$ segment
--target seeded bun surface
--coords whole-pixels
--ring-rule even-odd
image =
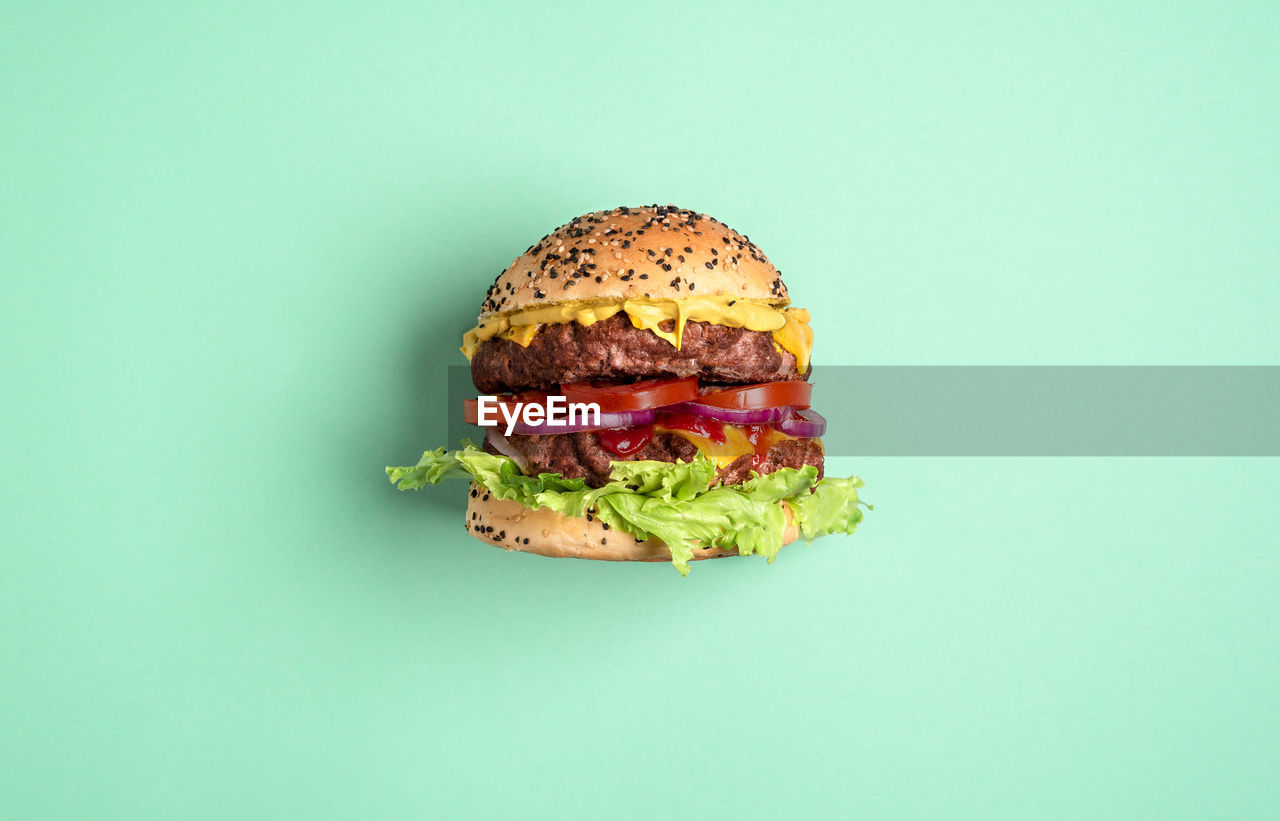
[[[527,552],[550,557],[566,557],[613,561],[671,561],[670,552],[665,543],[655,539],[642,542],[616,529],[608,529],[596,518],[567,517],[547,508],[530,509],[513,500],[497,499],[476,483],[472,483],[467,514],[467,530],[473,537],[506,550]],[[694,560],[738,555],[736,551],[699,548],[694,550]],[[790,516],[783,536],[783,544],[791,544],[799,534]]]
[[[480,321],[501,313],[571,301],[626,298],[677,299],[695,296],[725,296],[789,304],[789,296],[778,272],[755,243],[717,220],[687,209],[657,205],[632,208],[622,207],[583,215],[553,231],[512,262],[489,289],[480,310]]]

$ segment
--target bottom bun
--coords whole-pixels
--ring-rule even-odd
[[[611,561],[671,561],[670,550],[664,542],[654,539],[639,541],[629,534],[610,527],[589,514],[585,517],[567,517],[548,508],[531,509],[513,500],[498,499],[481,486],[472,482],[467,513],[467,531],[477,539],[509,551],[519,551],[552,557],[565,557]],[[694,560],[740,555],[736,551],[717,548],[694,548]],[[797,530],[789,509],[782,544],[789,544],[797,538]]]

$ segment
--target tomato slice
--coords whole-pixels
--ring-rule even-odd
[[[497,397],[498,403],[513,408],[517,403],[546,405],[547,395],[533,391],[527,391],[514,395],[501,395]],[[478,399],[463,399],[464,420],[465,424],[478,425]],[[504,419],[502,411],[498,408],[496,418],[500,421]],[[494,411],[490,410],[490,418],[494,418]]]
[[[561,392],[569,402],[597,403],[602,412],[625,412],[664,407],[682,402],[698,400],[697,377],[655,380],[648,380],[622,385],[599,385],[591,383],[566,384],[561,386]]]
[[[808,382],[798,381],[776,381],[721,390],[699,396],[696,401],[701,404],[728,409],[758,409],[789,406],[800,408],[810,408],[812,386]]]
[[[559,387],[568,402],[596,403],[604,413],[626,412],[664,408],[684,402],[694,402],[713,407],[736,410],[748,410],[784,407],[809,408],[812,388],[809,383],[801,381],[781,381],[729,388],[699,395],[697,377],[646,380],[622,385],[603,385],[591,383],[566,384]],[[535,391],[526,391],[518,394],[498,396],[499,402],[509,405],[519,402],[545,405],[548,395]],[[469,424],[476,424],[478,416],[477,399],[464,400],[464,420]]]

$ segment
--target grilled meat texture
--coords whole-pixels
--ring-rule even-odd
[[[687,322],[679,349],[649,330],[634,327],[627,316],[623,312],[588,326],[573,322],[545,325],[539,330],[527,348],[507,339],[494,338],[481,343],[471,362],[473,382],[480,393],[493,394],[531,389],[550,391],[563,384],[597,380],[624,381],[637,378],[698,376],[707,383],[754,383],[807,378],[797,372],[795,355],[777,348],[770,333],[699,322]]]
[[[610,462],[622,459],[603,448],[595,432],[580,432],[567,434],[535,435],[512,435],[507,438],[512,447],[520,453],[527,465],[524,471],[528,476],[543,473],[558,473],[567,478],[583,478],[591,487],[599,487],[609,482]],[[807,464],[817,467],[820,479],[823,473],[823,449],[819,439],[789,439],[776,442],[767,453],[763,462],[753,467],[751,454],[742,456],[717,472],[718,480],[724,484],[738,484],[749,479],[753,469],[764,475],[782,468],[799,468]],[[691,461],[699,451],[690,441],[676,434],[656,431],[651,440],[628,459],[634,460]],[[483,448],[490,453],[500,453],[487,440]]]

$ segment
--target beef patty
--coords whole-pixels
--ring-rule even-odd
[[[528,475],[543,473],[558,473],[567,478],[582,478],[592,487],[600,487],[609,481],[610,462],[622,459],[603,448],[595,432],[580,432],[567,434],[535,435],[512,435],[507,437],[510,444],[523,458],[527,465],[523,471]],[[763,475],[782,468],[799,468],[807,464],[817,467],[819,479],[823,473],[823,449],[819,439],[787,439],[776,442],[767,453],[765,460],[753,468]],[[656,431],[651,440],[629,458],[634,460],[691,461],[698,453],[697,448],[686,439],[676,434]],[[719,481],[725,484],[738,484],[748,479],[753,469],[752,456],[748,453],[716,472]],[[499,453],[486,439],[484,449],[491,453]]]
[[[473,381],[479,393],[492,394],[530,389],[551,391],[561,384],[595,380],[612,380],[670,376],[698,376],[705,381],[717,383],[754,383],[807,378],[797,372],[795,355],[777,348],[770,333],[701,322],[687,322],[679,349],[647,329],[636,328],[624,313],[619,313],[588,326],[573,322],[544,325],[526,348],[510,340],[493,338],[479,345],[471,363]]]

